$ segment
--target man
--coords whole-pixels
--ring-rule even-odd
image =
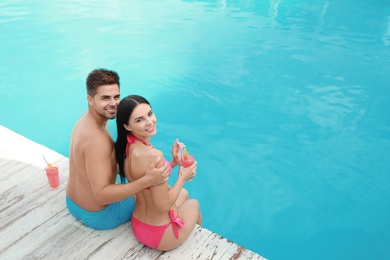
[[[159,184],[167,180],[169,176],[168,168],[165,164],[160,168],[155,168],[158,161],[152,163],[148,168],[144,177],[136,181],[124,184],[116,184],[117,166],[114,143],[106,128],[107,121],[116,117],[117,109],[120,99],[120,88],[119,77],[116,72],[104,69],[98,69],[92,71],[88,76],[86,83],[87,89],[88,111],[74,126],[71,137],[69,163],[69,176],[66,191],[66,201],[69,212],[86,225],[95,229],[111,229],[130,220],[134,206],[132,195],[149,186]]]

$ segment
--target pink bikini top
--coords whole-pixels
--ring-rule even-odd
[[[128,154],[128,153],[130,145],[136,141],[138,141],[142,143],[147,146],[153,146],[149,143],[148,143],[141,139],[136,137],[129,133],[127,135],[126,155],[127,158]],[[169,170],[169,176],[170,176],[172,171],[172,167],[170,163],[164,158],[165,162],[168,166]],[[145,189],[149,189],[151,188],[147,188]]]

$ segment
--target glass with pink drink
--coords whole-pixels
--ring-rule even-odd
[[[192,165],[195,161],[195,157],[193,155],[189,155],[186,149],[187,148],[184,148],[183,159],[182,157],[181,166],[182,166],[186,168]]]
[[[56,189],[60,186],[60,182],[58,166],[54,166],[50,164],[49,164],[47,168],[45,169],[46,171],[47,178],[51,189]]]

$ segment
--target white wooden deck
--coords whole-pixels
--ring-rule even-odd
[[[65,190],[68,173],[68,158],[63,156],[12,131],[0,125],[0,259],[142,259],[265,259],[259,255],[232,242],[198,225],[187,241],[177,248],[168,252],[162,252],[150,249],[139,243],[134,237],[130,224],[124,224],[112,230],[106,231],[99,231],[88,228],[74,219],[67,210],[65,202]],[[61,184],[59,189],[51,190],[48,184],[44,170],[45,165],[42,156],[43,154],[49,162],[59,164]]]

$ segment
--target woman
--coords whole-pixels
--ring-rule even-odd
[[[136,203],[132,217],[132,225],[135,236],[142,243],[154,249],[165,251],[170,250],[178,246],[189,236],[196,224],[201,225],[201,215],[198,201],[193,199],[188,199],[188,192],[182,188],[187,180],[191,180],[194,176],[196,172],[196,161],[193,165],[187,168],[180,167],[178,177],[173,187],[170,187],[167,182],[154,186],[149,187],[139,192],[135,196]],[[145,98],[136,95],[132,95],[121,100],[118,108],[116,121],[118,134],[116,144],[116,156],[119,166],[120,174],[122,178],[126,177],[130,181],[134,181],[139,179],[145,175],[145,170],[151,162],[157,159],[157,157],[164,158],[162,152],[156,149],[151,145],[150,140],[152,136],[156,135],[156,125],[157,121],[150,104]],[[166,163],[172,168],[178,165],[181,161],[181,147],[177,139],[172,146],[172,161],[160,160],[158,167]]]

